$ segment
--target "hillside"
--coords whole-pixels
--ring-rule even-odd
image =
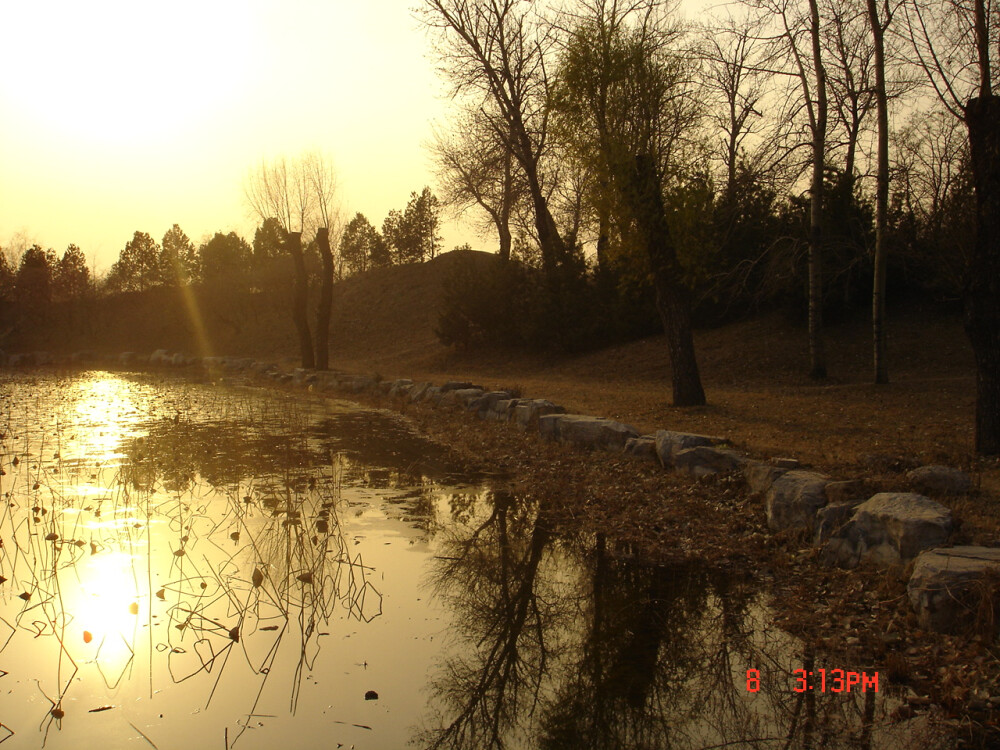
[[[660,335],[577,356],[490,351],[454,352],[441,345],[434,334],[444,282],[458,262],[487,266],[493,256],[469,251],[447,253],[426,263],[372,270],[335,285],[331,334],[331,366],[342,370],[427,380],[470,379],[487,386],[517,387],[526,395],[551,398],[570,410],[618,418],[645,430],[666,427],[725,435],[757,455],[794,455],[822,467],[843,467],[890,461],[889,457],[970,465],[974,379],[970,348],[957,313],[931,304],[889,308],[889,364],[891,385],[878,387],[870,383],[870,331],[864,317],[826,329],[830,379],[819,384],[806,378],[806,330],[776,313],[696,333],[696,346],[709,406],[677,410],[669,407],[670,371],[665,343]],[[71,337],[67,331],[51,331],[32,348],[148,351],[160,347],[193,353],[242,354],[293,364],[298,360],[294,334],[284,293],[262,291],[250,297],[196,289],[191,300],[177,290],[161,289],[107,300],[86,317],[87,329]],[[198,337],[198,317],[205,335]]]

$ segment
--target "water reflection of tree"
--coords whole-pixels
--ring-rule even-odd
[[[547,642],[549,607],[541,590],[547,586],[537,576],[551,535],[546,520],[509,493],[496,492],[491,515],[465,539],[451,542],[446,563],[436,573],[435,588],[455,606],[457,635],[463,641],[477,644],[470,658],[453,657],[444,667],[445,677],[434,686],[439,698],[454,716],[442,729],[428,733],[424,738],[433,748],[503,748],[503,736],[522,716],[530,715],[538,702],[550,648]]]
[[[544,513],[506,493],[497,492],[487,518],[448,544],[434,578],[435,589],[453,608],[458,642],[433,685],[439,714],[437,727],[423,732],[417,740],[431,748],[644,748],[767,747],[872,747],[876,708],[874,694],[794,693],[793,669],[823,665],[813,652],[770,625],[753,581],[696,564],[653,565],[626,554],[604,536],[569,542]],[[746,670],[760,669],[762,689],[756,694],[746,691]],[[885,733],[878,741],[896,746]]]

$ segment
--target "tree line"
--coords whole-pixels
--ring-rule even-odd
[[[646,300],[660,319],[671,357],[675,405],[705,403],[691,331],[695,314],[791,303],[806,317],[811,377],[826,377],[824,320],[839,310],[871,305],[873,381],[888,383],[886,294],[892,288],[961,300],[977,364],[976,448],[980,453],[1000,454],[1000,153],[1000,107],[990,52],[998,47],[998,8],[977,0],[932,4],[917,0],[745,0],[726,7],[725,15],[688,24],[664,0],[587,0],[566,4],[504,0],[424,0],[419,13],[436,46],[457,107],[449,127],[437,132],[433,147],[444,203],[460,210],[473,209],[499,237],[500,257],[534,260],[539,271],[531,277],[501,266],[489,281],[467,277],[452,286],[442,327],[446,339],[467,340],[498,326],[515,338],[573,346],[628,320],[636,300]],[[490,294],[498,305],[513,299],[502,316],[478,302]]]

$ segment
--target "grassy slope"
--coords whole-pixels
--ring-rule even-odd
[[[675,409],[669,406],[670,366],[663,337],[653,337],[578,356],[529,355],[491,351],[455,353],[440,346],[433,334],[442,280],[454,259],[446,255],[429,264],[381,270],[339,286],[333,333],[332,365],[338,368],[441,382],[447,379],[470,379],[487,386],[520,387],[524,395],[551,398],[573,411],[612,417],[633,424],[644,431],[665,427],[722,434],[758,455],[792,455],[826,468],[870,462],[872,455],[904,456],[920,460],[967,464],[971,448],[974,383],[971,352],[957,315],[910,306],[890,318],[890,385],[877,387],[870,383],[870,335],[867,321],[860,320],[828,329],[829,379],[820,384],[804,376],[807,369],[805,331],[776,314],[696,333],[696,346],[710,405],[701,408]]]

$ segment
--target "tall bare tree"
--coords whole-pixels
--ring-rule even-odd
[[[888,98],[886,80],[885,33],[892,19],[893,10],[888,0],[883,0],[881,13],[878,0],[866,0],[868,21],[872,36],[873,46],[877,124],[876,226],[872,305],[872,323],[874,380],[876,384],[887,384],[889,380],[886,356],[885,302],[887,258],[886,238],[888,222],[889,170],[889,131]]]
[[[337,198],[336,177],[330,160],[315,151],[303,156],[301,161],[305,179],[309,186],[315,203],[315,213],[317,222],[316,241],[321,255],[322,265],[320,292],[316,312],[315,343],[315,367],[320,370],[329,370],[329,332],[332,307],[335,266],[333,247],[339,247],[339,240],[342,229],[342,220]]]
[[[818,0],[765,0],[749,0],[750,4],[772,16],[777,27],[775,39],[787,64],[784,72],[795,79],[799,93],[798,101],[805,113],[810,149],[810,224],[808,250],[808,336],[810,361],[809,376],[815,379],[824,379],[827,374],[823,329],[823,309],[824,177],[829,109],[827,76],[824,58],[823,31]]]
[[[460,216],[475,205],[488,215],[489,224],[497,233],[499,240],[499,255],[504,262],[510,258],[513,238],[511,223],[514,206],[524,195],[524,181],[509,146],[509,138],[498,138],[489,121],[480,110],[470,110],[461,114],[449,132],[436,131],[430,148],[436,167],[442,202]]]
[[[536,2],[517,0],[423,0],[421,16],[426,26],[439,32],[439,55],[455,95],[467,95],[475,102],[492,132],[517,162],[523,174],[534,213],[534,223],[541,252],[543,269],[550,282],[558,285],[562,277],[572,269],[573,249],[562,236],[549,206],[541,163],[546,152],[549,134],[547,105],[550,82],[546,63],[553,41],[550,26],[538,15]]]
[[[279,221],[284,232],[283,244],[286,250],[292,257],[295,271],[292,317],[298,334],[301,366],[312,369],[315,365],[315,355],[308,323],[308,281],[302,245],[302,235],[311,222],[315,208],[314,195],[306,172],[300,163],[289,164],[285,157],[269,163],[264,162],[247,176],[244,187],[245,198],[253,214],[262,221],[272,217]]]
[[[1000,98],[994,93],[998,83],[990,52],[991,47],[1000,47],[994,6],[983,0],[958,0],[934,6],[913,0],[905,2],[906,30],[916,58],[930,85],[946,108],[967,127],[976,204],[976,239],[967,265],[963,287],[966,330],[973,348],[977,377],[975,450],[982,455],[1000,455]]]

